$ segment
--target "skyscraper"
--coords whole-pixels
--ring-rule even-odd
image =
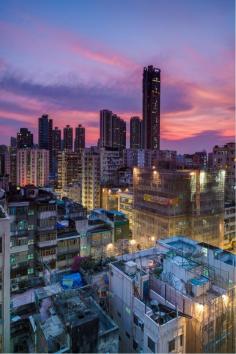
[[[61,143],[62,145],[61,136],[61,130],[57,127],[54,128],[52,132],[52,174],[55,178],[57,174],[58,162],[58,154],[61,150]]]
[[[112,147],[112,111],[106,110],[101,110],[100,113],[100,147]]]
[[[17,133],[17,147],[18,149],[23,148],[32,148],[33,146],[33,134],[26,128],[20,128],[20,132]]]
[[[144,148],[149,149],[160,149],[160,88],[161,70],[152,66],[144,67],[143,76],[143,112],[144,134]]]
[[[52,135],[52,147],[53,151],[57,151],[57,152],[61,150],[61,130],[57,127],[56,126],[54,130],[53,128]]]
[[[125,149],[126,147],[126,122],[115,114],[113,114],[112,117],[112,147],[121,149]]]
[[[46,149],[50,151],[52,150],[52,134],[53,124],[53,120],[49,118],[47,114],[43,115],[38,119],[38,144],[40,149]]]
[[[46,114],[43,114],[38,120],[38,144],[40,149],[44,149],[49,150],[49,170],[51,174],[53,170],[53,166],[52,145],[52,136],[53,124],[53,120],[48,118],[50,117]]]
[[[119,117],[115,114],[112,113],[112,111],[106,110],[101,110],[100,113],[100,147],[125,149],[126,145],[126,122]]]
[[[74,151],[77,152],[81,149],[85,148],[85,129],[80,123],[75,129],[75,136],[74,147]]]
[[[138,117],[131,117],[130,124],[130,148],[133,149],[138,149],[142,148],[142,127],[143,123],[141,119]]]
[[[64,127],[63,132],[64,145],[64,149],[73,151],[73,128],[69,126],[71,125],[66,125],[66,127]]]

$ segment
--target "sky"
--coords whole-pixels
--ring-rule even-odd
[[[235,90],[235,53],[234,42],[235,10],[234,0],[69,0],[13,0],[0,0],[0,144],[9,144],[9,136],[15,136],[20,127],[27,127],[33,132],[37,143],[37,118],[47,112],[54,121],[54,125],[63,128],[67,123],[74,127],[82,123],[86,128],[86,145],[96,144],[99,133],[99,109],[108,109],[119,115],[128,122],[133,115],[142,117],[142,74],[144,66],[153,65],[161,69],[161,149],[174,149],[181,153],[206,150],[210,151],[215,144],[222,144],[234,140]]]

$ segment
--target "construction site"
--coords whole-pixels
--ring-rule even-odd
[[[159,239],[162,237],[171,237],[175,235],[184,235],[201,242],[206,242],[222,248],[224,237],[224,193],[225,171],[220,171],[214,172],[210,170],[168,170],[158,169],[154,168],[134,168],[133,179],[134,206],[133,209],[133,234],[137,243],[141,244],[143,249],[153,245],[152,239]]]

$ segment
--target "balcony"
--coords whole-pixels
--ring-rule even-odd
[[[24,245],[18,246],[15,246],[11,247],[10,252],[12,254],[23,252],[28,252],[28,244]]]
[[[49,262],[53,260],[56,260],[56,256],[57,258],[56,254],[51,254],[53,255],[44,255],[46,256],[39,255],[38,257],[39,261],[44,262]]]
[[[56,246],[57,244],[57,239],[52,239],[54,240],[48,240],[42,241],[38,240],[37,243],[36,243],[39,248],[43,248],[51,246]]]
[[[58,255],[67,254],[79,252],[78,253],[80,252],[80,246],[75,246],[77,247],[69,247],[57,248],[57,253]]]

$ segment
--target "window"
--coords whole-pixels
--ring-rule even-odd
[[[136,350],[137,350],[138,346],[138,344],[134,339],[133,342],[133,349]]]
[[[138,326],[139,322],[138,324],[138,318],[135,314],[133,318],[134,323]]]
[[[126,336],[129,338],[130,338],[130,334],[127,332],[125,332]]]
[[[175,350],[175,339],[174,339],[170,341],[169,340],[168,348],[168,352],[171,352]]]
[[[32,268],[28,268],[28,275],[33,274],[34,273],[34,269]]]
[[[183,335],[180,335],[180,346],[183,346]]]
[[[154,354],[155,352],[155,343],[149,336],[148,338],[148,347]]]

